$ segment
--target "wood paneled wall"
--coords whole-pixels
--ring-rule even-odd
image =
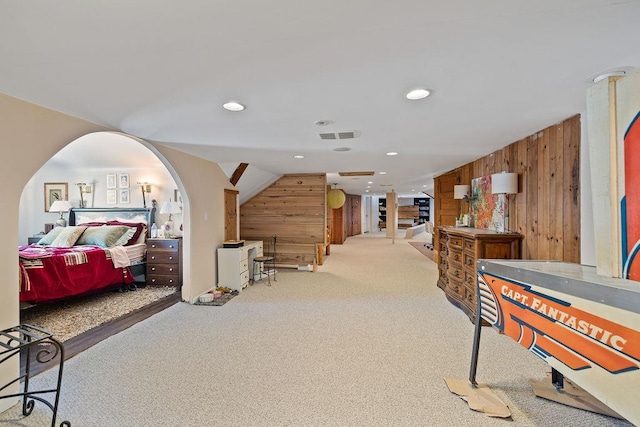
[[[454,184],[471,184],[471,179],[503,171],[519,173],[519,193],[515,196],[509,196],[509,228],[523,235],[522,259],[553,260],[580,263],[580,257],[580,116],[576,115],[558,124],[549,127],[482,158],[440,176],[435,179],[436,201],[435,225],[454,225],[455,217],[451,215],[453,208],[461,209],[456,199],[452,205]],[[468,209],[465,203],[463,209]]]
[[[286,175],[242,205],[240,209],[240,238],[246,240],[263,240],[266,244],[273,235],[277,235],[277,263],[287,265],[313,264],[316,254],[316,244],[326,244],[326,174],[299,174],[297,175]]]

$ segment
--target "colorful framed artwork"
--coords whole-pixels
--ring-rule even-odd
[[[120,189],[119,192],[119,203],[122,204],[129,204],[130,202],[130,190],[128,189]]]
[[[119,174],[119,188],[128,188],[130,187],[129,182],[129,174],[127,173],[122,173],[124,174]]]
[[[117,204],[117,190],[113,189],[109,189],[111,190],[107,190],[107,194],[106,203],[109,205],[113,205]]]
[[[116,174],[107,174],[106,179],[107,177],[106,184],[106,188],[109,189],[113,189],[117,188],[117,178]]]
[[[44,183],[44,211],[49,213],[52,203],[58,200],[63,201],[68,200],[68,183]]]

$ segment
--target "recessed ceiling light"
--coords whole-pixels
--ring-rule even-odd
[[[388,173],[384,171],[380,171],[382,172],[379,172],[379,174],[384,175]]]
[[[372,181],[368,181],[368,184],[373,184],[373,182]]]
[[[344,152],[349,151],[352,149],[348,147],[337,147],[332,150],[338,152]]]
[[[369,193],[369,190],[365,190],[366,193]]]
[[[231,101],[230,101],[223,104],[223,108],[224,108],[229,111],[237,112],[245,110],[245,106],[237,102]]]
[[[422,88],[412,90],[406,94],[406,98],[410,100],[418,100],[423,99],[429,96],[430,95],[430,91],[426,89]]]
[[[318,126],[325,126],[331,123],[331,121],[329,120],[319,120],[314,123]]]
[[[389,156],[395,156],[399,154],[396,152],[387,152],[386,155]]]
[[[303,159],[304,157],[304,155],[294,155],[293,158],[296,159]]]

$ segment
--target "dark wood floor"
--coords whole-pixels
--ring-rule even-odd
[[[105,339],[124,330],[141,321],[175,304],[181,300],[181,295],[179,291],[128,314],[98,326],[76,336],[71,338],[63,343],[64,351],[64,359],[67,360]],[[38,374],[57,365],[59,359],[55,359],[48,363],[41,364],[34,361],[37,351],[32,350],[31,357],[31,376]],[[26,365],[26,352],[21,355],[21,374],[24,374]],[[53,344],[42,344],[39,349],[42,349]]]

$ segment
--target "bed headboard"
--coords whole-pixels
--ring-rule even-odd
[[[76,225],[78,221],[85,222],[88,220],[99,222],[105,222],[111,220],[135,220],[143,217],[147,224],[147,237],[150,237],[150,232],[151,226],[155,221],[155,217],[156,207],[150,208],[72,208],[69,212],[69,225]]]

